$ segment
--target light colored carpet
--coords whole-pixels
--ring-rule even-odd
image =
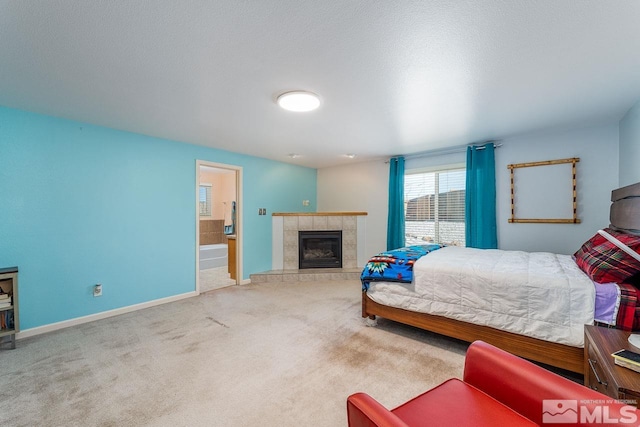
[[[203,269],[199,271],[200,289],[201,293],[229,286],[235,285],[236,281],[230,278],[230,274],[228,272],[228,267],[226,264],[225,266],[207,269]]]
[[[387,407],[393,407],[451,377],[461,377],[466,344],[381,319],[376,327],[368,327],[360,316],[360,284],[356,281],[315,283],[271,283],[225,288],[185,300],[18,341],[17,350],[0,350],[0,426],[346,426],[346,396],[357,391],[367,391]]]

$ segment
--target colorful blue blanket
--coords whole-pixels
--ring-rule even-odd
[[[380,253],[372,257],[365,266],[361,275],[362,287],[363,291],[367,291],[369,287],[369,283],[373,281],[399,282],[404,283],[411,283],[413,278],[413,265],[419,258],[431,252],[443,247],[443,245],[435,244],[430,244],[426,245],[414,245]]]

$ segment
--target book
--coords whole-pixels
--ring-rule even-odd
[[[4,299],[8,299],[10,297],[9,294],[4,293],[0,293],[0,301]]]
[[[629,350],[620,350],[612,354],[615,364],[635,371],[640,373],[640,354]]]
[[[635,363],[630,363],[622,359],[618,359],[616,358],[615,357],[614,362],[616,365],[624,367],[640,373],[640,365],[634,364]]]

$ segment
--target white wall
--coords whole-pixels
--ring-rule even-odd
[[[504,144],[496,152],[497,218],[499,248],[507,250],[543,251],[558,253],[572,254],[590,237],[599,229],[608,225],[611,190],[618,188],[618,127],[616,123],[609,125],[592,127],[568,131],[540,133],[510,138],[500,141]],[[510,216],[510,174],[507,168],[508,164],[560,159],[579,156],[580,160],[577,166],[578,214],[581,224],[545,224],[507,223]],[[561,181],[559,185],[569,185],[569,176],[567,182]],[[538,200],[539,204],[546,200]]]
[[[466,162],[466,152],[464,148],[458,148],[456,152],[444,154],[448,152],[445,151],[441,154],[433,153],[427,156],[422,156],[406,159],[405,164],[405,172],[413,170],[427,169],[442,166],[460,164],[464,165]]]
[[[367,212],[366,221],[366,235],[365,252],[367,258],[386,249],[386,236],[388,205],[388,183],[389,165],[382,160],[365,162],[320,169],[317,174],[318,191],[317,196],[318,212],[337,211],[360,211]]]
[[[504,145],[496,150],[497,214],[499,248],[509,250],[542,251],[571,254],[600,228],[607,227],[611,190],[618,187],[618,124],[606,125],[568,131],[539,133],[509,138],[499,141]],[[580,156],[577,168],[578,184],[578,217],[582,220],[582,224],[509,224],[510,210],[510,179],[507,164],[559,159]],[[388,195],[388,164],[376,161],[322,169],[318,169],[318,211],[367,211],[367,253],[372,255],[386,249],[386,230]],[[464,162],[466,155],[462,150],[460,153],[415,158],[406,160],[405,169],[411,169]]]
[[[640,182],[640,101],[638,101],[626,114],[620,122],[619,151],[619,183],[620,187],[629,185]]]

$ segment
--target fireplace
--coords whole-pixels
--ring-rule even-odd
[[[316,268],[342,268],[342,231],[298,231],[299,241],[299,269]]]

